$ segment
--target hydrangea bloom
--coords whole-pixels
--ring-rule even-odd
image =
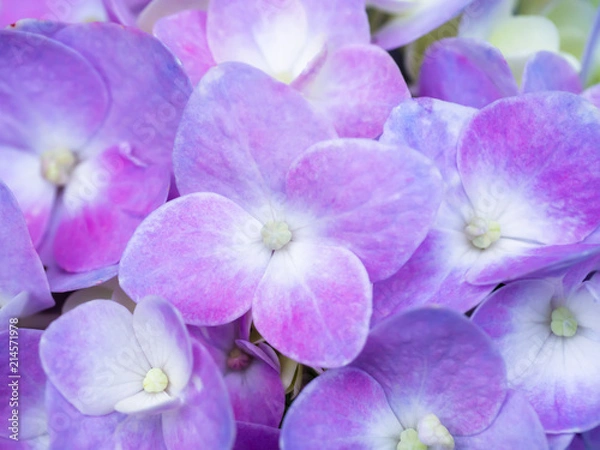
[[[572,94],[555,92],[530,94],[500,100],[479,111],[431,99],[420,99],[403,103],[391,115],[380,142],[390,145],[408,145],[421,151],[436,162],[446,181],[446,196],[429,235],[412,257],[393,277],[374,285],[375,319],[386,315],[395,309],[430,302],[451,306],[464,312],[476,305],[496,284],[575,256],[586,247],[578,244],[600,225],[600,201],[597,195],[600,184],[600,160],[597,155],[597,143],[600,138],[600,112],[586,101]]]
[[[139,302],[133,314],[116,302],[99,300],[83,304],[53,322],[44,333],[40,345],[40,353],[43,367],[53,388],[48,394],[49,414],[74,408],[81,414],[94,417],[78,419],[88,423],[85,427],[70,427],[58,433],[51,427],[51,437],[56,448],[67,448],[66,443],[86,441],[86,445],[101,448],[136,447],[148,439],[154,440],[153,448],[170,449],[192,448],[199,440],[209,448],[232,448],[235,430],[229,398],[221,377],[209,353],[198,343],[192,341],[178,312],[168,303],[158,297],[149,297]]]
[[[577,265],[561,278],[521,280],[510,283],[492,294],[474,313],[473,321],[487,332],[498,346],[507,364],[509,386],[522,391],[534,406],[546,431],[556,433],[578,432],[587,430],[600,424],[600,306],[597,287],[589,289],[590,285],[597,286],[599,282],[595,276],[589,281],[583,282],[589,272],[600,267],[599,259],[593,259],[591,263]]]
[[[156,21],[162,17],[170,15],[186,9],[196,9],[205,10],[208,4],[208,0],[104,0],[104,3],[111,18],[116,21],[129,26],[136,26],[145,31],[151,32]]]
[[[373,328],[365,347],[356,360],[346,367],[327,371],[308,385],[291,407],[284,420],[280,443],[283,450],[374,448],[383,450],[436,449],[440,450],[506,448],[547,449],[546,437],[532,407],[517,393],[507,391],[503,360],[487,336],[457,313],[440,309],[419,309],[397,315]]]
[[[103,23],[48,27],[46,23],[26,21],[14,31],[0,31],[0,70],[2,103],[0,109],[0,178],[10,187],[24,212],[32,239],[49,268],[50,282],[57,291],[75,289],[115,275],[116,267],[126,243],[136,227],[147,214],[165,201],[169,186],[171,168],[170,157],[176,126],[189,93],[189,82],[173,56],[155,39],[141,32]],[[64,276],[69,273],[83,273],[80,278]],[[96,270],[103,271],[97,276],[85,274]]]
[[[153,31],[182,61],[193,82],[197,82],[210,66],[227,61],[239,61],[256,67],[275,78],[289,84],[301,92],[325,118],[333,123],[341,137],[378,137],[390,110],[401,100],[410,96],[401,74],[391,57],[379,48],[369,44],[369,31],[363,0],[288,0],[274,2],[270,0],[211,0],[207,11],[188,11],[160,20]]]
[[[204,77],[190,99],[179,130],[174,155],[174,168],[179,190],[185,195],[156,210],[136,231],[122,258],[119,275],[122,287],[135,300],[152,293],[166,297],[180,309],[187,323],[201,325],[225,324],[252,309],[254,322],[262,337],[287,356],[312,366],[338,366],[353,360],[366,340],[371,312],[371,280],[383,279],[399,269],[424,237],[439,204],[441,189],[439,175],[429,160],[408,148],[393,148],[362,139],[337,139],[326,122],[321,121],[298,92],[246,64],[228,63],[213,69]]]
[[[0,323],[7,324],[9,318],[15,318],[24,317],[53,306],[54,302],[51,296],[44,269],[31,241],[24,217],[14,197],[6,186],[0,183],[0,251]]]

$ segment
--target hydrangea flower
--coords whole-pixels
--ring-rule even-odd
[[[178,187],[183,196],[159,208],[136,231],[125,252],[118,272],[122,288],[135,300],[153,292],[174,302],[189,324],[209,326],[228,323],[252,309],[254,324],[263,337],[278,350],[296,360],[312,366],[329,367],[346,364],[356,356],[366,340],[371,312],[371,281],[385,278],[395,272],[408,258],[426,234],[440,201],[441,189],[439,174],[428,159],[408,148],[392,148],[373,141],[358,139],[337,139],[327,122],[323,122],[298,92],[248,65],[230,62],[210,70],[193,93],[181,123],[174,153],[174,168]]]
[[[393,49],[407,44],[424,35],[453,17],[458,15],[463,9],[473,2],[472,0],[366,0],[367,4],[390,13],[392,17],[379,29],[374,31],[373,42],[387,50]]]
[[[472,320],[491,336],[506,361],[509,386],[524,393],[536,410],[546,431],[553,433],[568,433],[585,431],[600,424],[600,301],[597,288],[599,282],[594,275],[591,281],[583,281],[590,272],[600,267],[600,261],[596,258],[589,262],[577,265],[561,278],[520,280],[510,283],[491,294],[474,313]],[[589,284],[596,287],[588,289]]]
[[[66,427],[62,431],[50,426],[51,439],[57,448],[66,448],[73,443],[85,441],[88,447],[100,448],[137,447],[151,438],[154,448],[169,449],[191,448],[200,441],[208,448],[231,448],[235,433],[233,417],[228,395],[221,376],[210,355],[199,343],[192,341],[178,312],[167,302],[157,297],[148,297],[139,302],[132,315],[126,308],[112,301],[98,300],[83,304],[53,322],[43,334],[40,346],[42,364],[52,388],[47,395],[49,415],[60,412],[87,425]]]
[[[323,117],[333,123],[339,136],[377,138],[391,109],[401,100],[411,96],[397,66],[388,54],[370,43],[367,17],[364,8],[364,0],[288,0],[274,2],[270,0],[211,0],[207,11],[190,10],[158,21],[153,32],[179,57],[195,84],[211,66],[228,61],[242,62],[258,68],[278,80],[289,84],[303,94]]]
[[[0,246],[1,250],[0,255],[0,323],[7,326],[8,319],[25,317],[53,306],[54,302],[50,293],[47,279],[41,262],[31,241],[25,220],[16,200],[8,188],[0,182]]]
[[[600,112],[578,96],[568,93],[554,92],[529,94],[500,100],[479,111],[433,99],[419,99],[399,104],[388,121],[381,142],[390,145],[406,145],[419,150],[436,162],[446,182],[446,195],[429,235],[411,258],[396,274],[374,285],[374,319],[385,317],[395,309],[427,303],[443,304],[465,312],[478,304],[497,284],[578,256],[591,246],[579,243],[600,225],[600,162],[597,145],[600,139]]]
[[[53,290],[71,290],[113,277],[122,252],[133,231],[147,214],[165,201],[170,183],[172,146],[176,128],[190,89],[189,81],[172,55],[155,39],[141,32],[109,24],[62,25],[25,21],[14,30],[0,32],[0,77],[3,81],[0,90],[3,100],[0,106],[0,178],[10,187],[24,212],[32,239],[49,269],[48,274]]]
[[[373,328],[364,349],[355,361],[345,367],[327,371],[308,385],[289,409],[283,422],[280,443],[283,450],[374,448],[385,450],[438,449],[443,450],[505,448],[547,449],[547,442],[538,418],[532,408],[522,396],[506,389],[506,375],[502,357],[485,334],[458,313],[442,309],[418,309],[396,315]]]
[[[2,325],[6,326],[0,334],[0,354],[5,380],[0,385],[0,398],[2,402],[0,406],[0,412],[4,420],[3,425],[0,429],[0,447],[4,449],[41,449],[48,448],[47,420],[44,401],[46,377],[42,369],[38,351],[42,331],[20,328],[17,323],[11,331],[8,320],[2,320]]]

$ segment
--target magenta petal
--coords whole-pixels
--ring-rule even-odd
[[[490,448],[509,449],[548,450],[548,444],[543,428],[535,411],[524,396],[518,391],[509,391],[505,401],[498,415],[490,427],[484,431],[475,435],[463,436],[455,436],[456,448],[467,450],[489,450]]]
[[[210,355],[202,345],[195,343],[193,347],[194,366],[192,375],[187,387],[183,394],[184,405],[178,409],[163,413],[163,433],[166,445],[169,450],[189,449],[196,448],[199,442],[207,449],[227,449],[233,446],[235,435],[235,424],[227,392],[221,376]]]
[[[329,51],[323,62],[308,77],[302,77],[301,85],[292,85],[300,90],[323,116],[332,122],[340,137],[354,137],[375,138],[381,134],[383,125],[393,107],[401,101],[410,97],[410,92],[396,64],[388,54],[376,46],[356,45]]]
[[[553,90],[570,92],[576,94],[580,94],[582,90],[582,84],[578,73],[568,61],[560,55],[545,51],[541,51],[534,54],[526,63],[523,75],[522,88],[523,92],[553,91]]]
[[[256,328],[267,341],[286,356],[307,365],[321,367],[334,367],[346,364],[356,357],[365,342],[371,313],[371,288],[366,271],[356,256],[344,248],[292,242],[283,249],[275,252],[257,289],[253,306],[253,315]]]
[[[462,315],[450,310],[435,308],[422,308],[399,314],[392,317],[373,328],[363,351],[352,364],[368,373],[380,383],[401,423],[414,425],[418,412],[435,414],[452,435],[466,435],[483,431],[495,418],[504,400],[506,393],[506,374],[502,358],[487,335]]]
[[[228,62],[210,70],[192,94],[180,126],[173,157],[174,169],[178,188],[182,194],[205,191],[216,192],[239,204],[250,212],[266,205],[274,194],[282,192],[287,171],[292,161],[311,145],[325,139],[336,137],[332,129],[319,118],[302,95],[288,86],[278,82],[258,70],[243,64]]]
[[[99,155],[80,164],[74,171],[72,180],[66,187],[62,200],[64,206],[54,238],[54,256],[59,266],[68,271],[81,272],[97,269],[118,263],[124,249],[134,231],[144,218],[165,201],[169,185],[169,168],[155,163],[139,151],[125,145],[112,147]]]
[[[409,148],[397,149],[371,141],[346,139],[327,141],[314,146],[294,163],[288,175],[286,190],[290,202],[310,211],[317,219],[309,225],[320,231],[324,245],[335,243],[345,247],[357,255],[366,267],[373,282],[390,276],[403,265],[425,237],[438,209],[442,194],[441,178],[431,161]]]
[[[59,392],[83,414],[101,415],[113,412],[116,403],[137,393],[142,389],[142,381],[150,367],[135,338],[132,323],[132,315],[126,308],[110,300],[95,300],[81,305],[55,320],[44,333],[40,345],[40,355],[44,369],[50,382],[55,385]]]
[[[451,38],[436,42],[426,51],[421,69],[419,81],[419,95],[437,98],[443,100],[477,108],[481,108],[498,99],[518,94],[518,87],[507,63],[498,49],[489,44],[469,39],[459,38]]]
[[[98,285],[116,276],[118,271],[118,265],[112,265],[103,268],[87,272],[77,273],[67,272],[57,266],[48,266],[46,272],[52,292],[67,292]]]
[[[53,306],[54,302],[51,296],[42,264],[34,248],[28,232],[26,223],[14,197],[7,187],[0,182],[0,249],[0,299],[1,303],[0,318],[4,319],[9,317],[23,317]],[[11,300],[15,300],[20,293],[22,297],[17,311],[10,306]]]
[[[578,96],[561,92],[550,92],[524,95],[498,101],[476,115],[466,128],[459,144],[458,165],[465,190],[476,210],[487,211],[502,209],[500,216],[493,219],[499,221],[503,236],[515,241],[531,242],[535,244],[570,244],[580,241],[596,228],[600,220],[600,199],[597,194],[600,187],[600,161],[597,157],[597,143],[600,139],[600,120],[597,109]]]
[[[166,204],[150,215],[138,228],[128,245],[121,261],[119,276],[122,288],[136,301],[147,295],[159,295],[175,305],[181,312],[186,323],[200,325],[217,325],[229,322],[239,317],[250,308],[254,292],[268,264],[270,253],[262,243],[260,235],[262,224],[233,202],[216,194],[196,193],[181,197]]]
[[[597,84],[587,89],[582,93],[582,97],[586,99],[596,106],[596,107],[600,108],[600,84]]]
[[[354,368],[343,368],[339,370],[328,371],[310,383],[294,402],[286,415],[282,428],[280,443],[285,450],[316,450],[327,449],[332,450],[355,449],[393,449],[397,444],[403,427],[390,407],[386,394],[377,381],[361,370]]]
[[[158,20],[154,26],[153,33],[158,38],[177,56],[182,63],[186,72],[190,78],[193,85],[196,85],[209,68],[216,65],[213,58],[206,39],[206,12],[194,10],[186,10],[174,15],[168,16]]]

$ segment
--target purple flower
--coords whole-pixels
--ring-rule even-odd
[[[190,325],[215,325],[228,323],[252,308],[254,323],[261,335],[278,350],[296,360],[312,366],[335,366],[347,363],[357,355],[366,340],[371,312],[371,281],[385,278],[395,272],[408,258],[425,235],[437,208],[441,189],[439,175],[429,160],[407,148],[392,148],[369,140],[335,139],[335,132],[315,114],[301,94],[246,64],[229,63],[210,70],[193,93],[179,129],[174,156],[174,168],[181,197],[162,206],[139,227],[124,253],[120,268],[121,287],[135,300],[153,292],[174,302]]]
[[[83,304],[53,322],[44,333],[40,345],[40,353],[43,367],[53,388],[48,394],[49,414],[65,409],[65,400],[81,414],[95,417],[81,418],[96,435],[98,448],[102,444],[114,448],[120,444],[127,448],[139,445],[151,436],[156,440],[156,448],[178,449],[189,448],[200,440],[209,448],[228,448],[232,445],[235,431],[232,411],[223,381],[209,353],[199,343],[193,343],[179,314],[170,304],[157,297],[149,297],[138,303],[133,315],[127,309],[113,301],[99,300]],[[86,427],[71,427],[52,435],[56,446],[60,446],[60,442],[79,441],[86,433]],[[87,438],[87,445],[94,444],[91,433]]]
[[[591,280],[583,282],[589,272],[597,269],[600,265],[598,257],[589,262],[577,265],[561,278],[521,280],[510,283],[491,294],[473,315],[473,321],[489,334],[497,345],[507,364],[509,386],[525,394],[537,412],[546,431],[553,433],[568,433],[584,431],[600,424],[600,302],[598,286],[600,281],[594,276]]]
[[[53,306],[54,302],[49,289],[48,282],[41,262],[32,244],[24,217],[14,197],[6,186],[0,182],[0,254],[0,323],[6,325],[9,318],[16,318],[25,317]]]
[[[440,450],[506,448],[547,449],[546,439],[539,421],[532,408],[518,393],[507,391],[504,364],[500,355],[486,335],[458,313],[441,309],[419,309],[397,315],[373,328],[363,351],[349,366],[327,371],[309,384],[291,406],[283,422],[280,443],[282,449],[322,449],[371,448],[395,450],[435,448]]]
[[[109,24],[64,25],[26,21],[15,31],[0,31],[0,76],[3,80],[0,92],[4,99],[0,106],[0,178],[10,187],[24,212],[32,239],[49,269],[48,273],[53,290],[70,290],[90,285],[115,275],[116,267],[126,243],[137,226],[147,214],[165,201],[169,186],[171,167],[171,150],[177,124],[189,92],[189,82],[174,58],[157,40],[141,32]]]
[[[389,55],[376,46],[370,45],[368,23],[363,0],[288,0],[274,2],[270,0],[211,0],[207,11],[185,11],[157,22],[154,32],[180,59],[195,84],[211,66],[228,61],[242,62],[260,69],[278,80],[289,84],[302,93],[325,119],[332,122],[341,137],[378,137],[390,110],[401,100],[411,96],[397,66]]]
[[[555,92],[530,94],[499,100],[480,111],[432,99],[420,99],[400,104],[388,120],[381,142],[390,145],[406,145],[419,150],[435,161],[446,182],[446,195],[430,233],[409,261],[394,276],[374,285],[374,320],[384,317],[395,309],[428,303],[443,304],[464,312],[478,304],[497,284],[578,256],[591,246],[578,244],[600,225],[600,161],[596,144],[600,139],[600,116],[597,109],[577,95]]]

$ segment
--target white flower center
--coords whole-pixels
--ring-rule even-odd
[[[486,249],[500,238],[501,235],[500,224],[497,222],[479,217],[474,217],[465,228],[465,233],[474,246],[480,249]]]
[[[60,148],[44,152],[41,156],[41,164],[43,177],[50,182],[58,186],[63,186],[67,184],[78,161],[75,154],[71,150],[61,148]]]
[[[403,431],[400,436],[400,441],[395,450],[427,450],[431,448],[438,450],[453,450],[455,446],[454,439],[445,426],[443,426],[435,414],[426,414],[418,423],[416,429],[410,428]]]
[[[151,368],[147,373],[143,381],[143,387],[146,392],[151,393],[158,393],[164,391],[168,385],[169,381],[167,375],[159,368]]]
[[[263,242],[270,250],[279,250],[289,243],[292,237],[292,234],[286,222],[280,221],[269,221],[262,227],[261,234]]]
[[[571,337],[575,335],[578,327],[578,322],[570,310],[562,306],[553,310],[551,316],[551,330],[556,336],[563,337]]]

